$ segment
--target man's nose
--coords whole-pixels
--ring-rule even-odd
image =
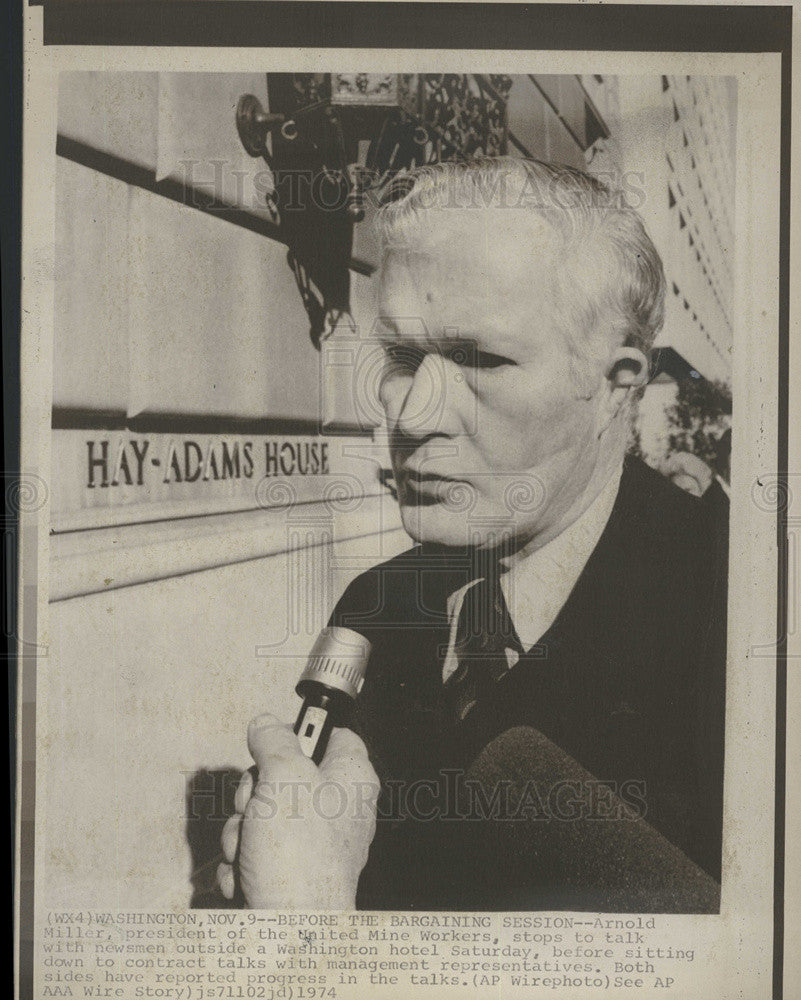
[[[458,386],[459,369],[457,365],[434,351],[425,355],[418,367],[410,377],[403,379],[395,402],[396,414],[388,413],[391,423],[398,432],[410,437],[420,438],[438,434],[447,435],[455,433],[458,428],[458,416],[456,410],[456,393]]]

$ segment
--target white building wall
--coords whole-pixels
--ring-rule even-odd
[[[199,814],[209,815],[204,778],[247,768],[246,721],[266,709],[290,720],[296,711],[295,683],[313,640],[351,577],[411,545],[378,472],[387,459],[365,436],[316,435],[313,429],[328,401],[321,392],[321,359],[310,343],[307,319],[281,243],[104,173],[102,155],[143,170],[156,181],[190,179],[205,191],[263,219],[269,215],[253,184],[261,165],[242,150],[233,121],[237,96],[250,91],[267,103],[265,74],[77,74],[64,76],[59,101],[59,133],[81,155],[101,155],[100,168],[58,157],[54,409],[49,633],[51,654],[40,662],[37,704],[41,741],[37,818],[45,830],[44,877],[48,908],[158,907],[184,906],[214,885],[221,821],[189,823],[187,788],[196,782]],[[188,439],[219,464],[222,444],[252,444],[254,475],[216,478],[211,468],[192,482],[164,473],[171,444],[181,451]],[[265,446],[300,448],[311,442],[326,449],[326,475],[265,475]],[[354,312],[361,323],[370,324],[373,290],[370,278],[354,276]],[[352,395],[347,384],[334,393],[341,421],[354,420]],[[97,459],[105,442],[108,466],[87,470],[90,441]],[[134,448],[149,448],[140,485]],[[227,434],[214,427],[220,419],[239,422]]]

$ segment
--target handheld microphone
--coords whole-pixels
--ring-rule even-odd
[[[296,693],[304,699],[294,727],[304,754],[319,764],[325,752],[333,726],[344,724],[362,687],[372,645],[362,634],[347,628],[333,626],[322,629],[315,643],[296,687]]]

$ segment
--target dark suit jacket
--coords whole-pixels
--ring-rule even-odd
[[[721,854],[726,627],[727,525],[716,510],[679,490],[639,460],[628,457],[610,521],[553,627],[461,724],[455,721],[442,687],[441,670],[448,641],[447,596],[475,575],[468,552],[421,545],[361,575],[346,589],[331,620],[369,636],[374,648],[353,725],[365,740],[382,784],[378,829],[360,885],[358,905],[378,909],[569,909],[635,911],[715,911]],[[552,768],[553,783],[580,773],[607,783],[631,809],[631,816],[604,821],[590,806],[589,817],[568,825],[549,814],[546,789],[535,790],[549,816],[466,818],[461,782],[494,739],[507,733],[533,732],[555,745],[579,770]],[[517,804],[527,772],[543,783],[542,756],[526,738],[489,765],[495,780],[507,773]],[[638,846],[633,855],[623,841],[634,828],[651,839],[652,866]],[[573,791],[585,810],[593,792],[574,784]]]

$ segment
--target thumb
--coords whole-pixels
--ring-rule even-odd
[[[282,768],[289,764],[295,763],[297,758],[306,759],[302,753],[298,740],[291,726],[282,722],[268,712],[252,720],[249,724],[247,735],[248,748],[258,770],[260,779],[264,780],[276,767]]]

